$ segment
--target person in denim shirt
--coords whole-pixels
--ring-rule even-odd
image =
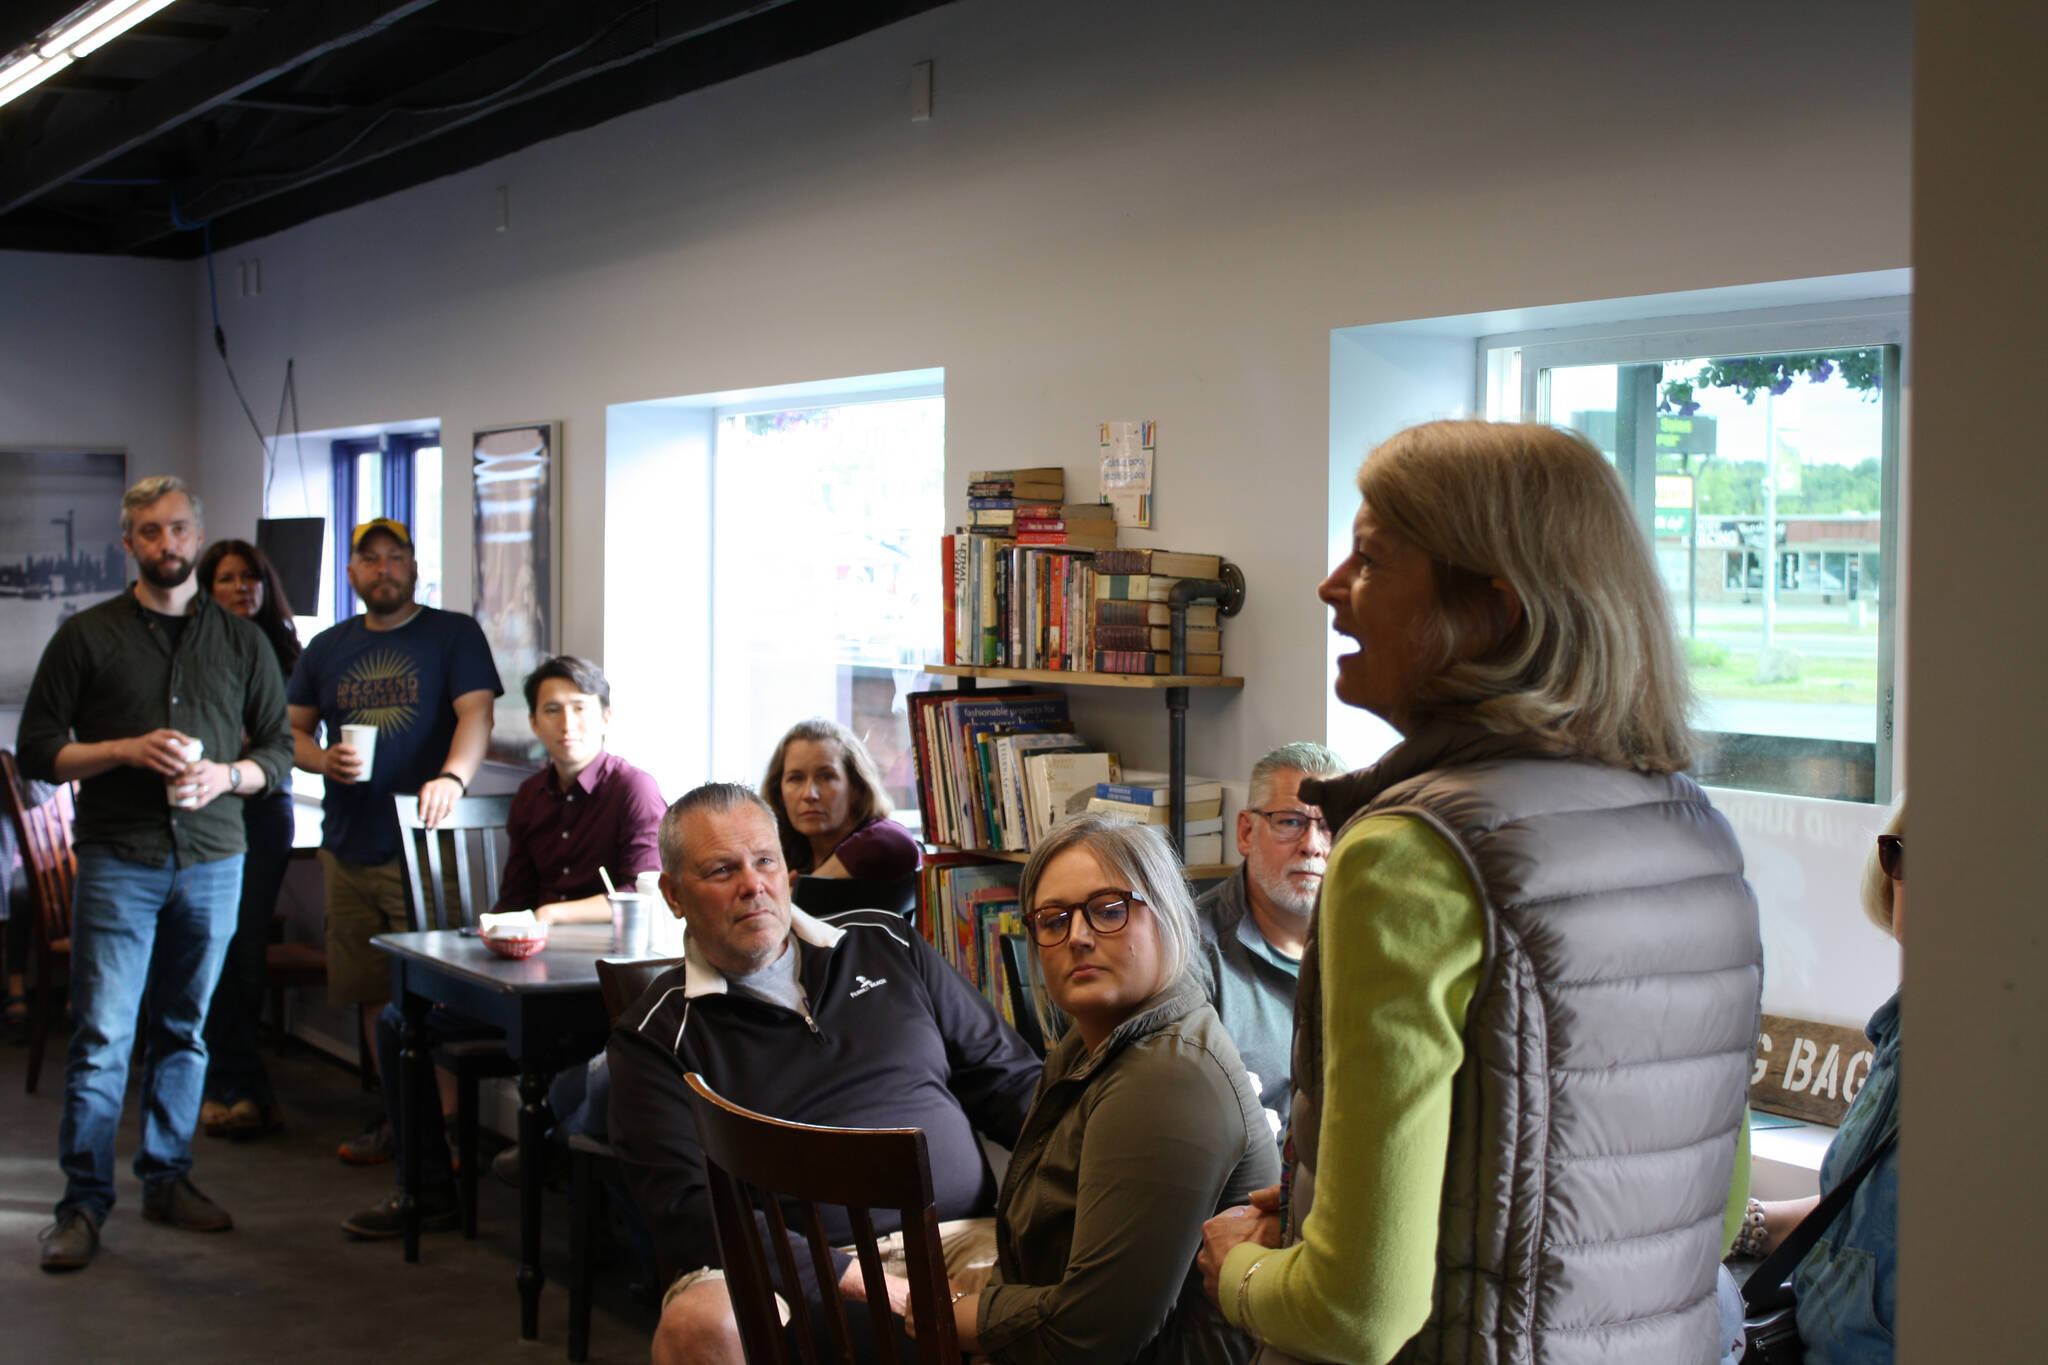
[[[1892,1147],[1869,1172],[1847,1206],[1800,1262],[1792,1278],[1797,1297],[1797,1325],[1808,1365],[1888,1365],[1893,1360],[1897,1261],[1897,1146]],[[1897,1126],[1901,1032],[1900,996],[1895,992],[1874,1014],[1865,1030],[1875,1049],[1872,1065],[1824,1159],[1819,1176],[1822,1195],[1848,1177]],[[1895,938],[1902,940],[1905,896],[1903,838],[1905,808],[1902,800],[1874,847],[1863,876],[1862,897],[1866,914]],[[1773,1249],[1819,1201],[1815,1198],[1764,1204],[1766,1250]]]

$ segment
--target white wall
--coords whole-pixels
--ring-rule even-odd
[[[71,448],[126,451],[130,480],[165,472],[197,480],[201,468],[195,441],[194,374],[198,359],[189,264],[0,252],[0,445],[21,448]],[[14,744],[20,707],[0,705],[0,747]],[[5,640],[0,649],[40,651],[46,640]],[[243,427],[244,449],[255,450],[255,435]],[[219,510],[208,505],[208,521],[222,527]]]
[[[1619,2],[1557,9],[1314,4],[1141,6],[968,0],[867,37],[235,250],[263,259],[264,296],[222,301],[224,320],[259,409],[295,355],[305,425],[319,427],[436,413],[450,436],[449,543],[460,544],[469,513],[461,432],[515,420],[563,418],[568,461],[566,646],[599,655],[623,593],[655,607],[658,584],[604,584],[604,407],[620,401],[932,366],[947,370],[949,482],[957,511],[967,468],[1060,462],[1085,486],[1094,424],[1114,416],[1161,422],[1158,545],[1225,551],[1247,571],[1251,602],[1229,632],[1230,665],[1252,679],[1237,699],[1197,698],[1189,729],[1195,770],[1233,776],[1273,741],[1316,732],[1326,705],[1318,668],[1325,631],[1311,591],[1325,568],[1328,337],[1333,326],[1900,265],[1906,260],[1907,11],[1739,5],[1701,21]],[[233,403],[215,369],[201,369],[200,418],[214,498],[254,506]],[[1160,766],[1164,728],[1154,699],[1087,700],[1083,724],[1129,731],[1128,759]],[[908,122],[909,65],[937,61],[936,119]],[[452,556],[448,600],[467,601],[468,562]],[[511,231],[493,232],[496,186],[510,186]]]

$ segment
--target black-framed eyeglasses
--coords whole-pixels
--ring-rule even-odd
[[[1313,816],[1301,811],[1292,809],[1264,810],[1249,807],[1247,812],[1264,818],[1277,838],[1287,842],[1293,842],[1305,836],[1312,825],[1328,835],[1329,825],[1321,816]]]
[[[1904,881],[1904,835],[1878,835],[1876,841],[1879,866],[1885,875],[1894,882]]]
[[[1069,937],[1075,912],[1081,913],[1094,933],[1107,936],[1122,931],[1128,923],[1132,906],[1145,904],[1143,898],[1130,890],[1104,889],[1075,904],[1046,903],[1035,908],[1023,917],[1037,947],[1046,948],[1057,946]]]

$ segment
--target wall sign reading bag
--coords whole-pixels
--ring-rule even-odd
[[[1836,1127],[1870,1073],[1875,1050],[1862,1030],[1767,1014],[1762,1016],[1748,1102],[1754,1109]]]

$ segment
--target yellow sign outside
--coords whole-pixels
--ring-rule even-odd
[[[1655,506],[1659,508],[1691,508],[1693,500],[1693,478],[1688,475],[1657,475],[1655,483]]]

